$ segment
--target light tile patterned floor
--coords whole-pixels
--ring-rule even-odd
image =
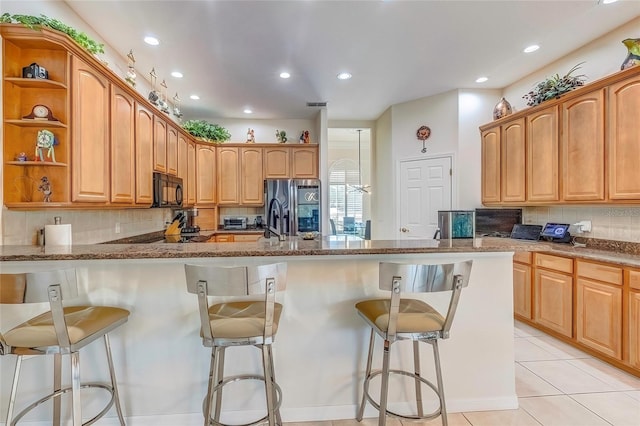
[[[582,426],[640,426],[640,379],[608,365],[562,342],[520,322],[515,322],[516,388],[520,406],[517,410],[453,413],[448,416],[448,425],[453,426]],[[286,426],[375,426],[378,419],[365,419],[362,423],[352,420],[298,423],[287,423]],[[389,418],[387,422],[388,426],[441,425],[440,418],[427,422],[402,422],[397,419]]]

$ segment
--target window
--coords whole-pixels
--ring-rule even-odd
[[[333,219],[336,224],[338,233],[344,233],[344,228],[343,217],[351,217],[355,218],[355,222],[363,222],[363,192],[356,189],[354,186],[359,184],[359,172],[357,162],[349,159],[341,159],[332,164],[329,171],[329,196],[330,219]]]

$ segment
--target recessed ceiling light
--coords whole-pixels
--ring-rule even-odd
[[[191,94],[193,95],[190,95],[190,99],[194,100],[198,100],[201,98],[197,95],[195,94]]]
[[[535,45],[535,44],[527,47],[522,51],[525,53],[531,53],[537,51],[540,47],[539,45]]]
[[[286,72],[281,72],[279,76],[283,79],[287,79],[291,77],[290,73]]]
[[[488,78],[486,77],[480,77],[475,80],[478,83],[482,83],[488,81]]]
[[[159,41],[157,38],[150,36],[146,36],[144,39],[144,40],[147,44],[152,45],[154,46],[159,45]]]
[[[341,80],[347,80],[351,78],[352,78],[352,74],[348,72],[342,72],[338,74],[337,73],[337,78]]]
[[[602,0],[602,3],[606,5],[607,4],[613,3],[617,1],[618,0]]]
[[[250,110],[252,109],[246,108],[242,111],[246,114],[250,114],[254,111]]]
[[[171,74],[173,77],[178,78],[183,78],[183,74],[181,72],[177,71],[173,71]]]

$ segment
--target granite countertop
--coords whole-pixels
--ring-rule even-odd
[[[147,259],[180,258],[271,256],[309,256],[426,253],[451,252],[491,252],[526,251],[544,249],[545,244],[498,238],[483,238],[481,247],[473,247],[472,240],[367,240],[350,236],[330,236],[307,241],[297,237],[280,242],[275,238],[268,240],[263,238],[257,242],[219,243],[190,243],[104,244],[42,247],[38,246],[0,246],[0,261],[84,260],[119,259]]]

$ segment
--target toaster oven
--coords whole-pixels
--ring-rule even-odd
[[[247,217],[225,217],[223,220],[223,228],[226,230],[243,230],[247,229]]]

